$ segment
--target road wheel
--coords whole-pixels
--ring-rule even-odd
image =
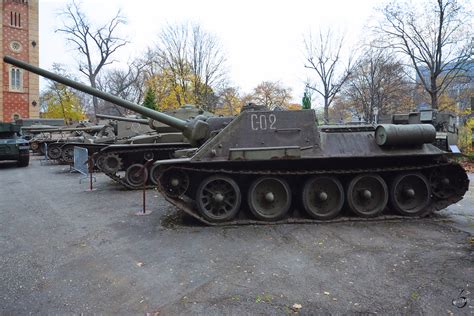
[[[54,160],[61,158],[62,151],[60,145],[56,144],[49,144],[47,147],[47,155],[49,159]]]
[[[328,176],[317,176],[307,180],[304,186],[302,194],[302,200],[305,211],[313,218],[320,220],[328,220],[336,217],[342,209],[344,201],[344,191],[341,183],[337,178]]]
[[[241,202],[241,195],[240,190],[236,182],[229,177],[222,175],[215,175],[204,179],[199,186],[196,193],[196,201],[200,214],[207,220],[211,222],[224,222],[232,220],[239,211]]]
[[[426,177],[419,173],[409,173],[405,174],[402,174],[395,177],[391,184],[390,191],[390,200],[392,208],[402,215],[413,216],[420,215],[430,203],[431,197],[431,189],[428,181]]]
[[[284,217],[289,210],[291,205],[291,191],[289,185],[284,179],[277,177],[261,177],[253,182],[249,189],[248,196],[248,200],[249,208],[256,218],[266,221],[276,221]]]
[[[144,180],[146,183],[148,176],[148,171],[145,167],[144,169],[142,164],[133,164],[127,168],[125,175],[125,180],[127,184],[134,188],[139,188],[143,187],[144,183]]]
[[[388,201],[388,189],[386,183],[379,175],[373,174],[364,174],[357,176],[350,181],[347,191],[347,199],[350,209],[356,214],[362,217],[373,217],[379,215],[384,209]]]

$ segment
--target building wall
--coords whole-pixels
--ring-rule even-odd
[[[9,55],[35,65],[39,65],[38,24],[38,0],[2,0],[1,9],[0,49],[2,50],[2,55]],[[12,69],[16,68],[2,62],[0,69],[2,75],[0,77],[0,85],[2,88],[0,92],[0,120],[7,121],[11,121],[17,116],[21,118],[35,118],[39,117],[39,80],[38,76],[22,70],[14,76],[18,76],[22,79],[18,81],[19,85],[12,85]]]

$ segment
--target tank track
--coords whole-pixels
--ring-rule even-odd
[[[157,153],[171,154],[178,150],[184,148],[179,146],[173,146],[175,147],[153,148],[149,148],[151,147],[146,148],[132,149],[119,149],[105,150],[99,153],[95,158],[96,161],[102,155],[113,153],[120,155],[121,154],[139,153],[143,153],[152,151],[154,154],[154,161],[161,159],[165,159],[162,157],[158,157]],[[128,189],[133,190],[142,189],[143,187],[139,188],[132,186],[126,182],[124,178],[119,175],[115,173],[105,172],[99,169],[102,172],[107,176],[119,184],[123,186]],[[145,187],[147,189],[151,189],[156,188],[156,185],[148,183]],[[142,161],[138,163],[142,163]]]
[[[209,221],[200,215],[194,201],[187,196],[177,197],[171,197],[166,194],[159,185],[158,189],[167,201],[194,218],[203,223],[210,226],[260,225],[294,224],[352,222],[382,221],[399,220],[414,220],[423,218],[428,216],[434,212],[441,210],[463,199],[465,193],[469,187],[469,180],[465,171],[460,164],[453,162],[427,164],[418,166],[412,166],[385,168],[352,169],[326,170],[281,170],[277,171],[273,170],[245,170],[223,169],[196,168],[184,166],[175,166],[166,168],[163,172],[172,169],[213,174],[235,175],[239,174],[269,176],[280,175],[280,176],[297,175],[305,176],[310,175],[324,175],[328,174],[335,175],[354,175],[362,173],[376,173],[380,174],[392,172],[423,171],[427,171],[431,169],[449,166],[453,166],[462,170],[465,178],[460,180],[463,186],[457,193],[449,198],[441,200],[433,197],[423,213],[417,216],[389,215],[382,213],[386,213],[386,208],[379,216],[368,218],[342,215],[330,220],[324,220],[312,219],[306,214],[304,210],[294,209],[290,209],[289,214],[286,218],[276,221],[269,222],[251,218],[240,218],[245,212],[239,212],[234,220],[225,222],[213,222]]]

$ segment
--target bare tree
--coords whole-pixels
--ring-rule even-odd
[[[162,72],[170,73],[174,90],[180,92],[176,96],[178,104],[181,105],[194,102],[206,109],[214,108],[216,100],[215,91],[222,87],[225,80],[226,71],[225,66],[225,57],[223,53],[219,42],[213,35],[205,31],[198,25],[194,25],[186,23],[178,25],[169,25],[160,33],[159,42],[156,49],[153,53],[154,66],[151,67],[156,71],[156,67]]]
[[[287,109],[289,104],[292,98],[291,89],[292,88],[284,87],[278,82],[264,81],[257,86],[253,91],[250,97],[243,98],[250,101],[255,103],[259,105],[264,105],[270,109],[281,108]]]
[[[346,64],[344,66],[341,55],[341,51],[344,42],[344,38],[335,36],[329,29],[327,32],[320,31],[319,36],[315,39],[311,34],[304,40],[306,53],[305,59],[306,61],[305,67],[312,70],[316,73],[316,81],[307,85],[308,88],[318,93],[324,99],[324,121],[328,124],[329,108],[335,97],[340,91],[343,85],[348,78],[350,74],[352,56],[349,57]]]
[[[208,106],[211,104],[213,98],[212,93],[208,87],[212,87],[216,90],[222,87],[225,77],[225,69],[224,64],[226,60],[221,48],[220,44],[212,34],[206,32],[198,25],[192,25],[191,29],[192,33],[191,42],[192,46],[191,63],[191,68],[193,79],[193,91],[198,103]]]
[[[346,82],[345,87],[342,91],[344,97],[338,103],[346,102],[350,104],[354,111],[363,117],[365,122],[372,123],[376,113],[384,114],[398,111],[409,110],[413,103],[412,94],[414,86],[407,77],[403,64],[392,55],[385,50],[379,50],[369,47],[361,56],[361,57],[356,63],[351,74]]]
[[[66,8],[61,14],[64,20],[64,26],[55,31],[64,33],[68,42],[70,42],[79,53],[79,71],[87,77],[92,87],[97,88],[97,78],[102,68],[114,62],[110,57],[120,48],[127,44],[127,40],[121,38],[116,35],[118,27],[126,23],[125,19],[121,16],[120,9],[117,13],[109,22],[102,26],[95,28],[88,20],[87,16],[80,9],[78,4],[73,0],[71,3],[67,4]],[[97,113],[98,101],[96,97],[93,97],[93,102],[94,114]]]
[[[228,115],[232,116],[239,113],[242,106],[242,101],[240,97],[239,88],[235,87],[228,86],[221,90],[220,90],[218,95],[219,99],[218,104],[219,110],[219,114]]]
[[[138,60],[129,64],[127,69],[111,69],[100,75],[97,79],[97,85],[99,89],[120,97],[120,98],[139,104],[142,102],[145,88],[145,75],[143,71],[144,65]],[[104,107],[102,110],[103,113],[110,112],[111,108],[117,115],[123,115],[126,111],[117,105],[104,102]]]
[[[437,109],[440,95],[447,89],[456,78],[463,76],[468,62],[472,59],[473,55],[472,13],[466,10],[455,0],[429,0],[424,3],[424,7],[417,9],[413,3],[399,1],[390,3],[380,10],[383,15],[381,23],[374,29],[381,37],[379,46],[384,48],[389,47],[395,49],[408,57],[424,90],[430,95],[432,108]]]

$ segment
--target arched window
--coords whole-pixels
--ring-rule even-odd
[[[10,71],[10,90],[17,91],[18,91],[22,90],[23,86],[22,74],[22,70],[18,68],[12,67]]]
[[[17,27],[21,27],[21,14],[17,12],[11,11],[10,14],[10,25],[13,26]]]

